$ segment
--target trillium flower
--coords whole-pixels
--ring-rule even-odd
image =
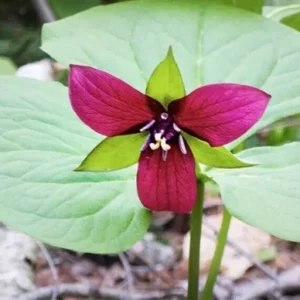
[[[179,213],[188,213],[193,209],[197,196],[197,182],[195,170],[196,164],[194,156],[188,143],[184,136],[186,133],[196,138],[206,142],[212,147],[218,147],[226,144],[238,138],[257,122],[262,115],[270,98],[268,94],[256,88],[244,85],[220,83],[207,85],[196,89],[188,95],[171,102],[165,107],[158,101],[140,92],[123,81],[105,72],[88,66],[71,65],[69,81],[69,92],[72,106],[79,118],[88,126],[98,133],[110,137],[124,135],[139,134],[143,136],[148,133],[140,150],[140,156],[138,164],[137,183],[138,196],[145,207],[155,211],[171,211]],[[125,151],[120,147],[119,151]]]

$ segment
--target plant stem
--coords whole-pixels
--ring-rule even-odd
[[[231,220],[231,216],[229,212],[228,212],[225,207],[223,213],[223,218],[221,227],[217,240],[217,244],[213,259],[210,268],[209,272],[205,286],[202,296],[202,300],[209,300],[213,299],[213,289],[216,282],[218,273],[220,269],[221,262],[223,254],[227,239],[230,224]]]
[[[193,300],[197,300],[199,292],[199,272],[200,250],[200,244],[202,221],[203,210],[204,192],[204,182],[200,179],[198,179],[198,195],[196,204],[191,214],[190,219],[190,244],[189,263],[188,286],[188,298],[186,299]]]

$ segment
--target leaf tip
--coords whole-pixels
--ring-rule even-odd
[[[167,57],[171,57],[174,58],[173,49],[171,45],[170,45],[168,49],[167,56]]]
[[[80,172],[85,171],[85,169],[82,163],[81,165],[80,165],[72,171],[76,172]]]
[[[249,163],[242,161],[241,160],[242,164],[240,167],[241,168],[245,168],[257,166],[260,164],[253,163]]]

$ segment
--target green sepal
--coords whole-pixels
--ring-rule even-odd
[[[154,70],[147,84],[146,94],[160,102],[167,109],[168,104],[174,100],[181,98],[185,96],[185,89],[182,77],[178,66],[174,57],[171,45],[166,56],[157,66]]]
[[[200,172],[200,173],[195,174],[197,175],[197,181],[200,181],[204,183],[211,182],[212,180],[209,176],[205,175],[207,174],[205,173]]]
[[[141,148],[146,138],[146,134],[142,133],[138,133],[136,134],[124,135],[120,136],[110,137],[106,138],[91,151],[75,171],[83,171],[104,172],[113,171],[125,168],[137,163],[141,152]]]
[[[280,23],[285,24],[285,25],[290,27],[298,31],[300,31],[300,12],[297,12],[297,13],[284,17],[280,20]]]
[[[235,156],[228,150],[224,147],[212,147],[206,142],[198,139],[185,133],[183,135],[190,147],[194,156],[195,160],[199,163],[212,167],[225,168],[237,168],[250,167],[255,165],[253,164],[242,161]]]

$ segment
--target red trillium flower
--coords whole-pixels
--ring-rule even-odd
[[[138,168],[137,181],[137,188],[139,197],[142,203],[146,208],[156,211],[171,211],[179,213],[188,213],[193,209],[197,195],[197,186],[195,170],[195,160],[192,152],[182,134],[184,132],[209,143],[212,147],[222,146],[238,138],[257,122],[262,115],[271,96],[254,87],[236,84],[212,84],[200,87],[181,99],[171,102],[166,109],[156,100],[138,91],[121,80],[107,73],[91,67],[72,65],[70,73],[69,84],[70,97],[73,108],[81,120],[92,129],[101,134],[110,137],[141,132],[149,132],[141,151]]]

